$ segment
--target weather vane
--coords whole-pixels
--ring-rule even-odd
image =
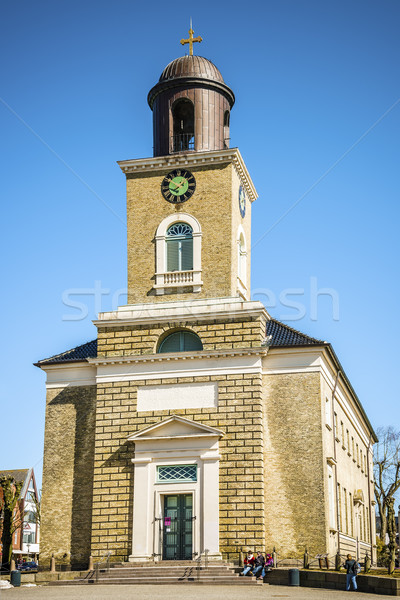
[[[195,42],[199,42],[199,43],[203,41],[201,36],[199,36],[195,38],[193,37],[194,31],[192,28],[192,19],[190,19],[189,39],[181,39],[180,43],[183,45],[188,44],[189,44],[189,55],[193,57],[193,43]]]

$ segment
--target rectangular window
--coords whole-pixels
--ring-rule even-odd
[[[341,423],[341,433],[342,443],[342,447],[345,448],[345,441],[344,428],[344,424],[342,420]]]
[[[364,506],[363,510],[364,518],[364,540],[367,541],[367,528],[366,513],[366,509]]]
[[[369,514],[368,507],[366,507],[366,522],[367,520],[366,528],[367,534],[366,536],[366,540],[369,544],[370,542],[370,529]]]
[[[339,531],[343,531],[342,526],[342,509],[341,502],[342,504],[341,492],[341,488],[339,482],[337,485],[338,506],[338,515],[339,521],[338,525]]]
[[[348,524],[348,509],[347,496],[347,492],[345,488],[343,490],[344,502],[344,506],[345,526],[345,532],[347,535],[349,531]]]
[[[330,402],[329,397],[326,397],[325,406],[325,414],[326,424],[330,426],[328,427],[331,427],[331,406]]]
[[[353,494],[349,493],[349,497],[350,513],[350,533],[353,538],[354,536],[354,523],[353,504],[352,495]]]
[[[24,533],[23,536],[23,543],[26,544],[31,544],[35,543],[35,532],[32,532],[28,533]]]
[[[361,472],[364,472],[364,457],[362,453],[362,450],[360,450],[360,454],[361,466]]]
[[[337,415],[338,414],[334,413],[334,434],[336,439],[338,439],[338,430]]]
[[[193,270],[193,240],[191,239],[167,239],[167,271],[171,272]]]
[[[330,527],[335,530],[335,515],[334,492],[334,481],[332,468],[328,465],[328,485],[329,507],[329,511]]]
[[[356,459],[358,468],[360,466],[359,455],[359,447],[357,442],[356,445]]]
[[[352,450],[353,460],[355,460],[355,456],[354,443],[354,437],[351,438],[352,442]]]
[[[157,483],[172,483],[197,482],[197,464],[191,465],[180,465],[158,466],[157,469]]]
[[[350,453],[350,440],[349,431],[350,430],[346,429],[347,446],[348,453]]]

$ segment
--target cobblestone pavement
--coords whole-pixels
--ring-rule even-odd
[[[52,587],[42,586],[14,588],[0,591],[0,600],[92,600],[153,600],[161,595],[163,600],[196,600],[202,597],[208,600],[220,600],[225,597],[231,600],[267,600],[271,599],[306,600],[334,600],[348,597],[348,592],[342,591],[309,588],[261,585],[247,589],[240,586],[212,586],[204,585],[198,586],[186,584],[182,585],[127,585]],[[377,600],[381,598],[390,598],[386,595],[368,594],[352,591],[350,597],[354,600]]]

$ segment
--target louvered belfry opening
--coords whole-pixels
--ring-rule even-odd
[[[172,108],[173,124],[172,151],[175,152],[194,150],[194,104],[189,100],[184,98],[176,101]]]
[[[206,58],[198,56],[183,56],[172,61],[164,70],[158,82],[148,93],[148,102],[153,112],[153,130],[154,156],[163,156],[181,152],[198,152],[222,150],[229,147],[229,115],[235,100],[232,90],[225,84],[221,74],[215,65]]]

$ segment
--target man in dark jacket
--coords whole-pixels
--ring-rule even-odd
[[[356,560],[352,559],[352,555],[348,554],[347,559],[344,565],[346,569],[346,591],[351,591],[351,585],[353,590],[357,590],[357,585],[356,578],[359,571],[360,566]]]
[[[265,562],[264,556],[263,556],[261,552],[257,552],[257,555],[255,559],[255,567],[253,571],[253,575],[257,577],[257,579],[261,579],[261,572],[263,569]]]

